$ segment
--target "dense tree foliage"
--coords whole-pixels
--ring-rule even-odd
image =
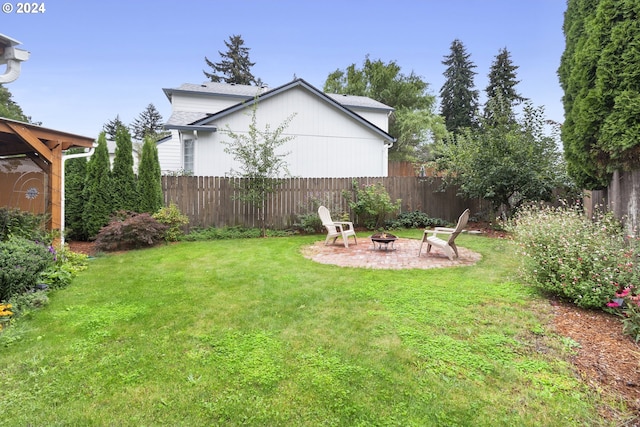
[[[447,78],[440,90],[441,105],[440,112],[444,119],[447,130],[453,132],[463,128],[471,128],[477,124],[478,104],[479,91],[475,89],[474,79],[476,66],[470,59],[470,55],[460,40],[456,39],[451,43],[450,52],[442,62],[447,68],[443,74]]]
[[[66,160],[65,165],[65,229],[68,237],[75,240],[87,240],[89,236],[87,235],[83,222],[83,213],[85,209],[85,198],[84,189],[87,176],[87,159],[83,157]],[[69,151],[69,154],[73,154],[83,152],[83,149],[74,149]]]
[[[98,145],[94,153],[91,157],[87,165],[87,177],[83,193],[85,201],[85,208],[83,214],[83,221],[85,233],[90,238],[96,236],[102,227],[108,224],[112,211],[112,190],[109,157],[106,139],[106,135],[103,131],[98,138]]]
[[[518,93],[515,86],[520,82],[517,78],[516,72],[519,67],[513,64],[510,53],[506,48],[502,48],[493,60],[488,76],[489,81],[485,90],[487,98],[484,111],[485,124],[489,126],[498,121],[507,119],[514,122],[515,118],[514,107],[527,99]],[[498,98],[498,102],[494,101]]]
[[[130,134],[127,128],[121,127],[117,129],[116,138],[116,143],[115,156],[111,172],[113,191],[113,212],[122,210],[129,211],[137,211],[139,203],[136,178],[134,170],[133,147]]]
[[[139,212],[156,213],[164,204],[164,199],[161,181],[161,170],[159,162],[157,147],[153,137],[147,136],[142,147],[142,152],[138,172]]]
[[[438,169],[445,172],[446,181],[460,185],[461,192],[467,197],[482,198],[491,202],[494,209],[508,216],[524,201],[550,200],[553,191],[567,182],[561,155],[554,138],[546,134],[543,107],[534,108],[527,102],[524,107],[522,119],[513,121],[504,121],[496,125],[487,126],[486,119],[482,119],[480,129],[467,129],[456,135],[454,140],[446,144],[439,144],[436,165]]]
[[[212,82],[220,82],[245,85],[260,84],[260,80],[254,77],[250,69],[256,64],[249,60],[249,52],[250,48],[245,47],[244,41],[240,35],[231,35],[228,41],[224,42],[227,48],[226,52],[217,51],[221,58],[219,62],[214,63],[205,56],[205,63],[213,70],[209,72],[203,70],[204,75]]]
[[[564,93],[565,122],[562,131],[562,136],[569,172],[581,187],[592,189],[602,188],[608,184],[611,173],[616,169],[637,168],[640,157],[640,66],[640,3],[635,0],[568,0],[563,29],[566,43],[558,73]]]
[[[148,136],[154,138],[163,132],[163,118],[154,105],[151,102],[142,113],[135,119],[131,125],[133,136],[133,138],[139,141],[143,141]]]
[[[323,90],[328,93],[337,93],[351,95],[366,96],[394,108],[395,112],[390,121],[389,134],[397,139],[390,152],[390,157],[397,159],[414,159],[416,147],[434,137],[438,137],[446,131],[442,118],[434,114],[435,97],[427,93],[428,85],[423,79],[412,72],[408,75],[403,74],[399,65],[393,61],[386,63],[380,60],[372,60],[367,56],[361,69],[353,63],[344,70],[339,69],[330,74],[325,82]]]

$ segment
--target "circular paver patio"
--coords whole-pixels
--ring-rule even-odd
[[[394,243],[394,251],[389,245],[389,250],[378,249],[378,245],[374,246],[369,236],[365,237],[358,237],[358,245],[354,244],[352,238],[349,243],[349,247],[345,248],[340,239],[334,244],[325,245],[324,240],[319,241],[310,246],[305,247],[302,252],[305,257],[322,264],[330,264],[345,267],[359,267],[377,269],[424,269],[473,265],[481,259],[481,255],[468,249],[458,246],[459,258],[450,261],[439,248],[432,247],[430,254],[426,253],[426,243],[423,247],[422,254],[418,256],[421,241],[414,239],[398,238]]]

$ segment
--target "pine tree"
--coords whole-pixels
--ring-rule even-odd
[[[143,141],[145,137],[150,136],[154,138],[162,132],[163,128],[163,119],[161,115],[153,104],[149,104],[146,108],[134,121],[131,125],[131,128],[133,132],[133,138],[139,141]]]
[[[485,90],[487,97],[487,102],[485,105],[484,115],[489,125],[498,121],[507,120],[512,123],[515,119],[515,113],[512,108],[527,100],[516,91],[515,87],[520,81],[516,79],[516,71],[519,67],[513,64],[508,50],[503,47],[496,56],[491,66],[489,74],[489,83]]]
[[[476,126],[479,92],[474,87],[474,77],[477,73],[473,70],[477,66],[469,59],[470,55],[461,41],[457,39],[451,43],[450,54],[441,62],[448,67],[443,74],[447,79],[440,90],[441,104],[441,114],[444,118],[447,130],[453,132],[463,128],[470,128]]]
[[[83,221],[83,213],[85,210],[85,196],[84,191],[87,175],[87,162],[86,158],[82,157],[69,160],[65,162],[65,228],[69,238],[84,241],[88,239]],[[69,151],[69,154],[73,154],[83,152],[83,149],[74,149]]]
[[[110,172],[109,167],[109,157],[105,133],[103,131],[98,138],[98,145],[95,152],[91,157],[87,165],[87,177],[83,195],[85,202],[83,214],[84,231],[89,238],[95,237],[103,226],[108,224],[112,211],[112,198],[111,193],[112,189]]]
[[[134,163],[133,158],[133,148],[130,133],[125,127],[121,127],[117,130],[116,137],[116,142],[115,157],[113,163],[112,174],[113,196],[113,211],[123,210],[130,211],[137,211],[139,203],[137,189],[136,177],[133,168]]]
[[[150,137],[146,137],[142,149],[141,161],[139,165],[138,186],[140,198],[139,212],[147,212],[152,214],[158,211],[164,204],[164,198],[161,181],[161,172],[158,155],[157,147],[154,139]]]
[[[118,128],[128,128],[121,120],[118,114],[115,118],[109,121],[103,125],[103,132],[105,132],[106,138],[107,140],[111,141],[115,140]]]
[[[229,41],[224,42],[228,50],[225,53],[218,51],[221,58],[220,62],[214,63],[205,56],[205,61],[208,66],[212,68],[212,72],[202,71],[211,82],[221,82],[233,84],[251,85],[252,84],[260,84],[260,80],[255,78],[251,72],[251,68],[256,64],[249,61],[249,48],[244,47],[244,42],[241,36],[237,35],[229,36]]]

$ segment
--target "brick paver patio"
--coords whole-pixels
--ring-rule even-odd
[[[330,244],[325,246],[323,239],[303,249],[303,255],[308,258],[320,263],[337,265],[343,267],[358,267],[380,269],[424,269],[473,265],[481,259],[481,255],[477,253],[462,247],[457,247],[460,257],[452,261],[447,258],[442,251],[434,247],[428,255],[426,251],[426,243],[423,247],[422,254],[418,257],[418,253],[421,241],[414,239],[397,238],[391,251],[391,245],[388,250],[378,248],[378,244],[374,246],[369,236],[358,236],[358,245],[353,244],[353,239],[350,239],[349,247],[345,248],[340,238],[335,245]]]

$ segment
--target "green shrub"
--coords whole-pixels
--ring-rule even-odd
[[[386,228],[393,229],[405,228],[409,229],[414,228],[426,228],[440,226],[446,226],[448,225],[447,221],[437,218],[430,218],[427,214],[420,211],[414,211],[410,212],[402,212],[394,219],[386,221]]]
[[[182,237],[181,240],[186,241],[196,241],[219,240],[235,239],[254,238],[262,237],[262,230],[257,228],[247,228],[239,226],[235,226],[233,227],[220,227],[222,228],[211,227],[203,229],[194,229],[188,234]],[[288,231],[271,230],[267,230],[267,237],[283,237],[293,234]]]
[[[622,309],[622,313],[623,333],[630,336],[637,344],[640,340],[640,306],[638,300],[634,299],[635,300],[625,300],[625,308]]]
[[[66,248],[63,248],[56,253],[55,262],[40,274],[40,283],[46,284],[51,289],[56,289],[68,286],[73,278],[81,271],[87,268],[87,255],[73,252]]]
[[[23,316],[29,312],[45,306],[50,302],[46,291],[31,291],[29,292],[23,293],[12,296],[9,300],[11,307],[12,315],[16,318]]]
[[[355,193],[355,200],[353,200],[351,193],[345,191],[343,194],[349,201],[349,205],[357,217],[357,223],[371,230],[383,227],[387,218],[393,213],[399,211],[401,204],[401,200],[399,199],[392,203],[389,195],[382,182],[369,185],[359,186],[357,181],[353,181],[353,185]]]
[[[22,238],[13,238],[4,242],[0,242],[0,301],[5,301],[14,295],[22,293],[30,289],[34,288],[40,279],[40,273],[46,270],[54,261],[55,251],[50,247]]]
[[[0,241],[5,241],[12,237],[19,237],[32,240],[47,241],[45,226],[46,219],[46,215],[38,215],[28,212],[22,211],[18,209],[0,208]]]
[[[521,209],[507,226],[508,231],[512,231],[523,255],[525,279],[545,292],[571,301],[580,307],[602,309],[614,298],[617,292],[638,282],[635,247],[630,245],[626,241],[620,224],[611,213],[598,213],[590,220],[576,207],[561,207],[529,206]]]
[[[97,250],[108,251],[135,249],[154,246],[162,242],[168,227],[155,219],[148,213],[137,213],[125,211],[120,211],[114,219],[106,226],[102,228],[98,234],[95,242]]]
[[[152,216],[161,223],[167,226],[168,228],[165,234],[165,239],[168,241],[178,241],[184,232],[182,227],[188,224],[189,220],[187,216],[182,214],[177,206],[173,202],[167,207],[163,207]]]
[[[293,229],[296,230],[311,234],[316,233],[321,233],[324,229],[321,219],[317,213],[308,213],[304,214],[298,215],[298,221],[293,224]]]

